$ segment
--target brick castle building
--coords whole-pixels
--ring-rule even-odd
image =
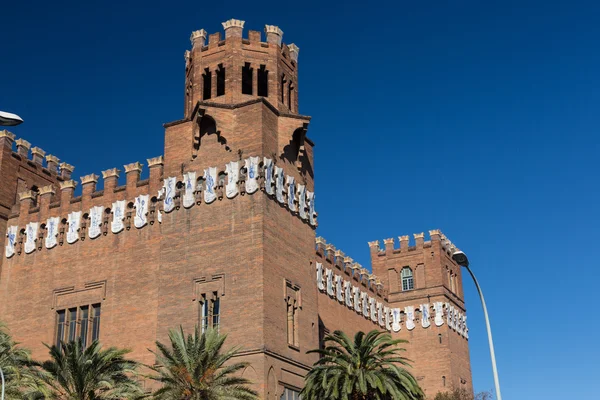
[[[118,185],[119,168],[102,171],[103,188],[96,187],[100,176],[93,174],[81,177],[81,196],[74,196],[73,167],[7,131],[0,131],[0,230],[4,251],[0,260],[0,319],[7,323],[16,340],[32,350],[34,358],[43,359],[48,354],[43,344],[81,337],[86,342],[99,338],[103,343],[132,349],[132,358],[151,365],[155,357],[146,349],[155,347],[155,340],[166,341],[168,329],[181,325],[189,332],[195,325],[214,326],[229,335],[228,344],[243,346],[241,357],[251,364],[244,372],[264,399],[294,399],[317,356],[306,351],[318,348],[325,333],[340,329],[351,335],[358,330],[387,329],[393,336],[409,340],[407,356],[415,361],[412,371],[428,396],[457,387],[472,388],[461,270],[449,257],[455,248],[439,230],[431,230],[427,241],[423,233],[400,237],[398,247],[392,239],[370,242],[372,274],[316,234],[317,216],[315,211],[313,142],[307,135],[310,117],[298,114],[298,46],[282,43],[283,32],[276,26],[265,26],[266,42],[256,30],[243,37],[244,22],[232,19],[224,23],[225,35],[193,31],[191,50],[185,52],[184,119],[165,124],[164,155],[146,160],[150,178],[141,180],[142,163],[125,164],[126,185]]]

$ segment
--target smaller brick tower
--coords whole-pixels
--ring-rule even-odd
[[[394,238],[384,239],[384,249],[380,249],[378,240],[370,243],[373,273],[381,278],[388,291],[388,303],[405,311],[405,306],[442,303],[444,317],[449,322],[436,326],[432,315],[430,328],[409,330],[403,328],[397,335],[410,343],[407,347],[409,358],[413,360],[416,374],[422,387],[428,388],[428,396],[455,388],[465,388],[472,392],[471,375],[468,342],[466,332],[465,308],[461,269],[452,259],[450,254],[457,249],[439,230],[430,230],[430,241],[425,241],[423,233],[414,234],[414,244],[409,246],[409,236],[400,236],[400,248],[394,248]],[[421,324],[422,310],[416,309],[414,318],[417,325]],[[451,323],[456,319],[456,324]]]

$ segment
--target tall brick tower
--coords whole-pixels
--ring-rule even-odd
[[[429,314],[428,329],[403,329],[395,335],[411,342],[407,348],[409,356],[414,362],[422,387],[426,388],[429,395],[455,388],[464,388],[472,392],[472,387],[465,308],[461,268],[452,260],[451,255],[456,248],[439,230],[431,230],[429,241],[425,241],[423,233],[414,234],[414,244],[409,246],[409,236],[399,237],[400,247],[394,248],[394,238],[384,239],[384,249],[380,249],[379,242],[369,242],[373,273],[379,276],[387,289],[389,306],[404,309],[404,319],[408,317],[412,310],[415,325],[421,325],[425,304]],[[445,318],[436,318],[440,322],[446,319],[447,323],[436,324],[435,305],[443,307],[439,310]],[[405,308],[413,306],[414,310]]]

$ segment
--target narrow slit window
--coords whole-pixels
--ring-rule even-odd
[[[257,78],[258,79],[257,86],[258,96],[268,97],[268,75],[269,71],[267,70],[266,69],[266,65],[260,65]]]
[[[68,336],[68,341],[73,341],[76,339],[77,317],[77,308],[73,308],[68,310],[68,327],[69,331]]]
[[[242,94],[252,95],[252,87],[253,69],[250,63],[245,63],[245,64],[242,68]]]
[[[285,76],[286,75],[282,74],[280,82],[281,94],[281,103],[284,104],[285,104],[285,100],[284,96],[285,90],[285,85],[286,81]]]
[[[203,99],[206,100],[211,98],[212,82],[212,75],[209,69],[210,68],[205,68],[205,71],[203,75]]]
[[[92,305],[92,341],[99,340],[100,328],[101,308],[100,304],[96,304]]]
[[[221,64],[220,63],[216,72],[217,80],[217,97],[225,94],[225,67]]]
[[[61,341],[65,340],[64,339],[65,327],[65,310],[60,310],[58,311],[57,312],[57,320],[56,339],[56,343],[55,341],[56,346],[60,346]]]
[[[217,330],[217,332],[219,331],[220,321],[220,298],[216,292],[214,294],[213,306],[212,321],[212,328]]]
[[[294,87],[293,83],[294,82],[290,81],[288,87],[288,107],[290,111],[292,110],[292,106],[293,102],[292,103],[292,98]]]
[[[89,317],[89,308],[88,306],[84,306],[80,308],[80,334],[79,336],[82,342],[82,346],[85,347],[87,346],[88,329]]]

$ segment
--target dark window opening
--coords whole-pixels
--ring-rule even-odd
[[[242,94],[252,95],[252,86],[253,68],[251,68],[251,64],[249,63],[245,63],[245,64],[242,68]]]
[[[258,83],[257,81],[257,91],[258,96],[261,96],[268,97],[268,70],[266,70],[266,66],[261,64],[257,74]]]
[[[442,334],[438,334],[439,343],[442,344]]]
[[[223,64],[219,64],[218,68],[216,72],[217,82],[217,97],[225,94],[225,69],[223,66]]]
[[[218,292],[213,292],[211,293],[206,293],[201,295],[199,303],[199,321],[202,334],[209,328],[215,329],[218,331],[220,327],[220,297]]]
[[[82,342],[82,346],[86,348],[87,342],[88,331],[89,315],[89,306],[84,306],[80,308],[80,335]]]
[[[284,94],[285,92],[285,85],[286,81],[285,76],[286,75],[282,74],[280,82],[281,92],[281,103],[284,104],[285,104]]]
[[[64,339],[65,329],[65,310],[61,310],[57,311],[57,320],[56,339],[56,343],[55,341],[56,346],[59,346],[61,341]]]
[[[294,88],[293,83],[294,82],[290,81],[288,87],[288,107],[291,112],[292,109],[292,96]]]
[[[201,76],[203,76],[203,99],[206,100],[211,98],[212,80],[212,75],[209,69],[210,68],[205,68],[205,73]]]

